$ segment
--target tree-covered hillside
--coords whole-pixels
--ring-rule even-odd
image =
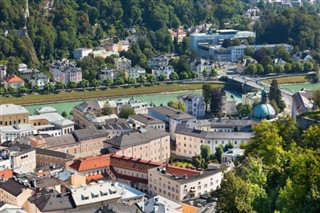
[[[238,0],[53,0],[29,0],[29,17],[27,23],[27,30],[29,38],[23,38],[17,34],[25,26],[24,11],[27,0],[0,0],[0,28],[2,33],[8,30],[8,35],[1,34],[0,39],[0,59],[5,59],[11,56],[16,56],[24,62],[32,66],[37,62],[28,43],[33,44],[37,58],[44,60],[57,59],[65,57],[69,57],[70,52],[79,47],[87,47],[97,45],[98,41],[105,36],[109,36],[119,39],[124,38],[129,35],[128,29],[133,27],[141,34],[147,34],[155,40],[165,40],[168,35],[167,28],[176,28],[180,25],[187,26],[192,26],[207,22],[214,23],[215,27],[223,27],[224,23],[234,23],[239,21],[239,15],[243,13],[244,6],[242,2]],[[162,51],[172,51],[172,49],[159,45],[154,47]],[[27,43],[25,40],[32,41]]]

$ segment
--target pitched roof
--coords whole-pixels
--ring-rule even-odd
[[[42,212],[56,211],[70,209],[76,208],[71,198],[70,193],[64,194],[59,193],[55,190],[50,190],[42,189],[40,192],[35,194],[31,197],[28,200],[32,203]]]
[[[136,120],[142,123],[147,125],[158,124],[164,124],[164,122],[158,119],[146,114],[139,114],[135,115],[131,115],[128,117],[134,120]]]
[[[81,159],[79,159],[75,161],[69,166],[79,172],[95,169],[101,168],[105,168],[110,166],[110,156],[108,155],[102,155],[98,156]]]
[[[121,148],[134,146],[143,144],[148,143],[153,140],[169,136],[169,133],[159,130],[151,128],[148,128],[146,131],[142,130],[141,131],[131,132],[111,139],[106,141],[105,143],[109,144],[114,147],[121,149]]]
[[[83,141],[92,139],[101,138],[107,138],[107,137],[109,133],[104,130],[86,129],[81,129],[79,130],[74,130],[72,133],[77,140],[78,141]]]
[[[15,75],[14,75],[7,77],[5,80],[6,82],[11,83],[17,83],[15,82],[20,83],[24,82],[21,78]]]
[[[70,134],[66,135],[65,135],[54,137],[45,138],[46,144],[46,145],[48,148],[61,146],[66,145],[73,144],[77,143],[76,139]]]
[[[5,191],[11,194],[16,197],[17,196],[21,194],[26,188],[27,190],[27,187],[23,185],[12,179],[8,179],[7,181],[3,183],[0,187],[1,188]]]
[[[69,154],[57,151],[45,149],[37,148],[34,150],[36,150],[36,154],[44,155],[49,156],[55,157],[57,158],[70,159],[70,160],[74,158],[74,156]]]
[[[0,105],[0,111],[1,115],[16,114],[21,114],[28,113],[29,115],[29,111],[26,108],[19,105],[11,104],[4,104]]]
[[[159,107],[154,107],[149,109],[149,111],[153,111],[166,116],[172,119],[177,120],[181,120],[190,119],[194,118],[194,117],[186,113],[184,113],[170,107],[164,106],[157,106]]]

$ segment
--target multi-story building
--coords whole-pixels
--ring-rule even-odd
[[[58,61],[50,65],[49,69],[52,74],[55,81],[59,81],[65,83],[65,84],[69,84],[71,82],[80,83],[78,82],[82,81],[82,70],[80,67],[76,67],[76,64],[72,62],[66,61]]]
[[[186,113],[184,113],[170,107],[164,106],[158,106],[160,107],[156,107],[150,108],[148,114],[153,117],[158,119],[164,121],[166,125],[166,130],[169,130],[171,139],[175,140],[175,130],[177,125],[185,121],[194,120],[194,117]]]
[[[187,111],[186,112],[191,115],[196,117],[197,118],[204,118],[205,116],[205,109],[206,105],[204,101],[204,97],[201,95],[186,95],[178,97],[179,101],[183,101],[185,103]]]
[[[16,90],[20,89],[19,88],[24,86],[24,81],[19,77],[15,75],[13,75],[6,77],[4,80],[4,87],[7,91],[10,88],[14,88]]]
[[[47,149],[35,148],[36,152],[36,167],[38,168],[46,166],[54,166],[59,165],[65,167],[63,168],[68,168],[71,163],[72,163],[74,156],[69,154],[52,150]]]
[[[0,64],[0,83],[1,85],[4,80],[6,76],[7,72],[7,66],[2,64]]]
[[[9,104],[2,104],[4,105],[0,105],[0,126],[10,126],[16,124],[20,125],[21,124],[29,124],[29,111],[25,108],[19,105]]]
[[[229,150],[222,154],[221,161],[222,164],[228,164],[236,160],[240,157],[244,155],[245,150],[244,149],[240,149],[234,148],[233,149],[229,149]]]
[[[27,206],[27,202],[28,198],[32,196],[35,192],[27,186],[12,179],[8,179],[7,181],[3,183],[0,187],[0,201],[4,202],[5,203],[22,207],[26,208]]]
[[[252,128],[253,122],[252,120],[248,120],[230,119],[210,119],[208,120],[199,120],[187,122],[186,127],[188,127],[197,130],[211,132],[250,132]]]
[[[0,129],[0,142],[13,141],[29,135],[34,135],[38,133],[37,129],[32,125],[30,124],[14,124],[11,126],[1,126]]]
[[[245,31],[240,31],[231,29],[217,30],[213,29],[208,32],[210,33],[199,33],[191,34],[190,37],[190,49],[196,51],[198,51],[198,45],[201,44],[206,44],[213,45],[222,44],[223,40],[226,39],[234,39],[236,38],[241,39],[250,38],[255,38],[255,32]]]
[[[73,51],[73,55],[74,59],[83,59],[81,58],[88,56],[91,52],[92,54],[93,49],[89,48],[81,48],[77,49]]]
[[[141,129],[138,131],[133,132],[116,137],[109,140],[105,141],[105,147],[109,153],[113,153],[119,155],[123,155],[128,157],[139,158],[145,160],[149,160],[157,162],[167,162],[170,157],[170,139],[169,134],[163,131],[151,128],[146,129]]]
[[[149,193],[152,195],[160,195],[171,200],[180,202],[189,199],[198,197],[203,194],[206,194],[218,188],[220,184],[223,177],[223,173],[219,169],[213,170],[200,171],[168,165],[155,168],[149,169],[148,175]]]
[[[169,65],[165,66],[157,67],[152,68],[152,74],[156,76],[157,77],[159,77],[161,75],[165,75],[168,80],[170,75],[170,74],[174,72],[174,70],[173,66]]]
[[[295,120],[299,114],[307,112],[315,108],[315,105],[313,101],[312,100],[312,96],[313,92],[311,91],[299,91],[292,96],[292,116]]]
[[[130,67],[131,69],[131,60],[128,59],[123,56],[119,58],[116,58],[115,61],[115,67],[116,65],[117,70],[121,70],[124,71],[129,69]]]
[[[45,85],[49,83],[50,82],[50,78],[42,73],[40,73],[32,77],[30,81],[32,86],[32,87],[37,86],[40,88],[38,89],[43,89]]]
[[[35,170],[36,166],[36,152],[35,150],[31,148],[27,148],[19,146],[11,146],[13,147],[9,147],[8,149],[10,153],[12,168],[15,173],[25,173],[32,172]]]
[[[178,156],[191,158],[193,156],[201,154],[201,145],[205,145],[210,147],[211,151],[214,152],[219,145],[225,146],[230,143],[236,148],[240,148],[240,144],[246,144],[253,136],[253,132],[234,132],[232,133],[228,132],[224,132],[208,131],[195,129],[191,127],[187,127],[185,123],[179,125],[176,129],[176,155]]]
[[[136,65],[137,66],[132,67],[126,71],[126,78],[132,78],[136,79],[140,77],[140,76],[144,76],[146,75],[146,71],[145,69],[141,67]]]
[[[158,67],[165,67],[169,65],[170,57],[169,57],[165,55],[157,55],[159,56],[155,56],[147,61],[147,66],[151,68]]]
[[[199,77],[202,77],[203,75],[204,70],[206,70],[208,72],[208,76],[210,74],[211,70],[215,68],[215,65],[213,61],[212,60],[200,58],[201,59],[190,63],[191,70],[196,71],[198,73]]]
[[[106,80],[110,80],[112,81],[117,77],[118,73],[115,69],[110,69],[106,67],[105,69],[101,70],[100,69],[99,75],[99,79],[102,81]]]
[[[128,119],[129,123],[131,123],[133,124],[133,128],[137,129],[144,128],[152,128],[165,131],[165,124],[164,122],[149,115],[145,114],[137,114],[135,115],[130,115]]]
[[[120,113],[121,109],[124,108],[128,107],[133,109],[135,112],[135,114],[148,114],[148,109],[152,107],[152,104],[145,102],[142,100],[137,99],[133,98],[129,99],[117,100],[117,103],[116,101],[118,113]]]
[[[101,126],[101,130],[102,129],[108,133],[108,139],[114,138],[114,137],[122,135],[133,131],[132,127],[130,125],[126,119],[120,119],[114,118],[116,119],[111,119],[105,120],[105,124]]]

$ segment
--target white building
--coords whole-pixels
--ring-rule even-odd
[[[22,63],[18,65],[18,71],[21,73],[26,72],[28,69],[27,65],[23,63]]]
[[[76,64],[67,60],[65,61],[58,61],[50,65],[49,69],[52,74],[55,81],[59,81],[65,83],[65,84],[69,84],[69,82],[73,82],[78,83],[81,81],[82,81],[82,70],[80,67],[76,67]]]
[[[190,66],[192,71],[196,71],[197,72],[199,76],[203,76],[203,72],[205,69],[208,73],[208,75],[210,74],[211,70],[215,68],[215,65],[213,61],[208,59],[205,59],[201,58],[201,59],[190,63]]]
[[[245,31],[240,31],[231,29],[219,30],[218,30],[213,29],[208,32],[210,33],[199,33],[191,34],[190,37],[190,49],[196,51],[198,51],[198,45],[201,44],[206,44],[211,45],[222,44],[223,40],[226,39],[236,39],[234,38],[243,39],[248,38],[250,37],[255,38],[255,32]]]
[[[170,75],[170,74],[174,72],[174,70],[173,66],[169,65],[168,66],[164,66],[156,67],[152,68],[152,74],[156,76],[157,77],[159,77],[161,74],[165,75],[168,80]]]
[[[308,112],[309,111],[315,108],[315,105],[313,101],[312,100],[312,91],[299,91],[292,96],[292,116],[295,120],[296,118],[296,117],[302,113]]]
[[[89,48],[81,48],[77,49],[73,51],[73,55],[74,59],[83,59],[81,58],[88,56],[91,52],[92,54],[93,49]]]
[[[106,67],[105,69],[101,70],[100,69],[99,75],[99,79],[102,81],[106,80],[110,80],[113,81],[116,77],[118,72],[114,69],[109,69]]]
[[[234,149],[229,149],[229,150],[222,154],[221,161],[222,164],[228,164],[236,160],[240,157],[244,155],[245,150],[244,149],[232,148]]]
[[[253,136],[253,132],[214,132],[210,131],[198,130],[193,128],[187,127],[185,123],[177,126],[175,133],[176,135],[176,155],[178,156],[190,158],[196,155],[201,155],[201,145],[205,145],[210,146],[211,152],[215,152],[216,148],[221,145],[224,146],[230,143],[236,148],[240,148],[240,144],[246,144]]]
[[[120,194],[115,186],[115,183],[111,182],[98,181],[97,183],[92,182],[88,185],[85,184],[80,186],[74,187],[76,186],[71,186],[69,189],[71,193],[71,196],[74,202],[78,209],[78,210],[85,209],[89,212],[95,212],[108,203],[117,202],[121,199],[121,194]],[[90,209],[91,211],[88,210]]]
[[[144,100],[140,100],[133,98],[129,99],[119,100],[116,101],[117,108],[117,112],[120,113],[121,109],[124,108],[129,107],[134,109],[136,115],[137,114],[148,114],[148,109],[152,107],[152,104],[151,104],[147,102],[142,101]]]
[[[16,124],[12,126],[0,126],[0,142],[11,141],[13,141],[20,138],[28,135],[32,135],[37,134],[37,130],[33,125],[29,124],[22,124],[18,125]]]
[[[42,73],[39,74],[35,76],[30,80],[32,87],[36,86],[36,85],[41,89],[43,89],[45,85],[49,83],[50,82],[50,78]]]
[[[132,78],[136,79],[140,77],[141,76],[145,76],[146,74],[146,70],[142,68],[139,66],[134,66],[136,67],[132,67],[127,71],[126,72],[126,77],[128,78]]]
[[[36,153],[35,149],[27,148],[21,148],[17,146],[11,146],[13,147],[9,147],[10,154],[12,167],[15,173],[23,174],[25,173],[34,172],[34,170],[36,167]]]
[[[6,76],[7,66],[5,65],[0,64],[0,85],[2,83]]]
[[[147,61],[147,66],[151,68],[156,67],[165,67],[169,65],[170,58],[164,55],[158,55],[160,56],[155,56]]]
[[[171,199],[169,199],[159,195],[152,197],[144,202],[144,212],[146,213],[163,212],[178,213],[182,213],[183,211],[183,207],[181,203],[175,202]]]
[[[205,106],[204,97],[201,95],[186,95],[178,97],[179,101],[183,101],[185,103],[187,111],[186,112],[191,115],[192,115],[197,118],[204,118],[205,116]]]
[[[115,61],[115,65],[118,71],[119,70],[123,70],[121,71],[128,70],[131,66],[131,60],[128,59],[123,56],[119,58],[116,58]]]
[[[200,171],[167,165],[149,169],[148,173],[149,193],[152,195],[159,195],[171,200],[180,202],[188,199],[195,198],[214,190],[219,186],[223,177],[223,173],[219,169],[213,170]]]
[[[227,94],[224,94],[222,97],[222,113],[225,115],[233,115],[237,113],[237,108],[236,110],[237,103],[234,97]]]

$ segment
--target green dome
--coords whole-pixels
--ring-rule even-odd
[[[256,105],[253,110],[253,118],[260,120],[265,119],[269,120],[272,119],[276,117],[276,113],[273,107],[269,104],[259,103],[261,104]]]

